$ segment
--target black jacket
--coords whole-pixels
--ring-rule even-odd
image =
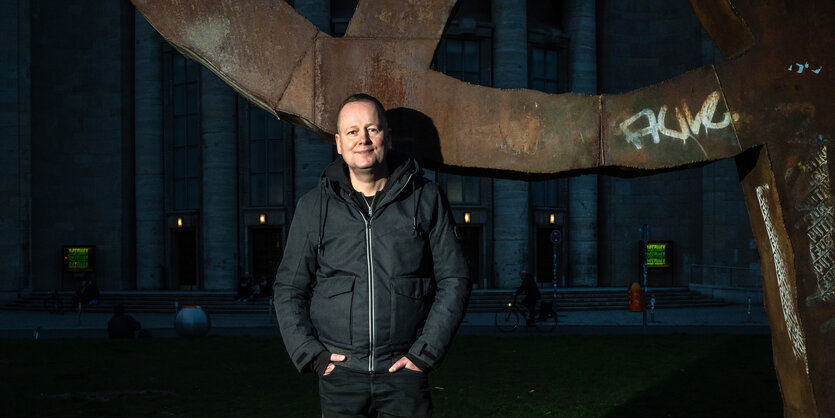
[[[351,186],[344,161],[338,159],[326,169],[319,186],[300,199],[290,229],[285,251],[274,286],[276,312],[283,339],[291,359],[300,371],[323,350],[346,355],[346,361],[339,364],[352,369],[371,372],[385,371],[402,356],[407,354],[432,368],[437,366],[446,353],[464,313],[469,292],[468,270],[447,202],[437,186],[423,177],[422,171],[414,160],[390,155],[388,163],[391,174],[370,217],[365,204]]]

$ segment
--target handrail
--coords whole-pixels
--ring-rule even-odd
[[[717,271],[727,271],[727,285],[730,287],[762,287],[762,279],[761,272],[759,268],[722,265],[698,264],[692,263],[687,265],[690,275],[689,282],[695,284],[706,284],[703,275],[698,280],[694,280],[694,270],[697,268],[704,272],[709,270],[713,270],[712,278],[713,284],[720,284],[719,277],[715,272]],[[750,274],[746,276],[755,279],[747,281],[750,283],[740,284],[738,280],[734,281],[734,271],[744,271]],[[737,273],[737,278],[740,276]]]

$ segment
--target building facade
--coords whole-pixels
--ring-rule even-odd
[[[172,49],[128,2],[2,0],[0,59],[0,148],[0,237],[0,293],[74,289],[82,279],[94,279],[103,290],[233,290],[242,272],[271,279],[278,265],[296,201],[316,183],[323,169],[335,156],[334,146],[302,128],[282,122],[244,100],[212,73]],[[426,171],[446,191],[461,231],[473,281],[478,288],[512,288],[518,285],[518,271],[528,269],[544,284],[555,279],[560,287],[625,287],[640,278],[640,225],[649,224],[649,239],[667,244],[667,266],[650,269],[650,282],[656,286],[685,286],[693,282],[724,285],[734,271],[738,280],[757,284],[760,265],[732,160],[662,173],[572,173],[549,177],[501,178],[451,170]],[[529,88],[551,93],[616,94],[653,84],[722,59],[686,1],[460,0],[438,45],[432,68],[469,83],[500,88]],[[357,0],[295,0],[294,9],[333,37],[344,34]],[[77,268],[75,251],[84,251],[86,268]]]

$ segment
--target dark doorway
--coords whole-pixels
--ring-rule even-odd
[[[468,225],[466,226],[457,226],[462,237],[462,246],[469,270],[470,281],[480,286],[484,286],[481,269],[482,226],[476,226]]]
[[[559,231],[560,237],[560,242],[556,244],[557,278],[557,286],[564,287],[563,277],[564,265],[562,257],[562,238],[561,234],[563,230],[561,225],[545,227],[538,227],[536,231],[536,273],[537,281],[541,283],[552,283],[554,279],[554,256],[555,246],[551,239],[553,230]]]
[[[282,239],[282,228],[262,228],[252,229],[250,232],[251,239],[252,269],[251,273],[257,284],[260,283],[262,279],[266,278],[268,283],[272,283],[274,279],[278,267],[281,261],[283,252]]]
[[[178,229],[174,231],[174,270],[175,274],[174,281],[174,288],[182,288],[187,287],[191,290],[198,285],[197,280],[197,259],[196,236],[195,230],[189,229]]]

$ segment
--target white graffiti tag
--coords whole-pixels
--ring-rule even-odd
[[[718,122],[712,122],[721,96],[718,91],[714,91],[705,99],[699,112],[693,116],[686,102],[682,101],[681,106],[675,108],[675,116],[678,122],[679,130],[666,127],[666,114],[668,109],[666,105],[660,107],[657,115],[649,108],[642,110],[620,123],[619,127],[626,137],[626,141],[632,144],[639,150],[643,147],[642,137],[650,135],[654,144],[659,144],[662,136],[680,140],[686,145],[689,138],[697,144],[706,157],[708,155],[697,138],[703,127],[706,136],[711,129],[716,130],[724,129],[739,118],[737,113],[724,112],[722,120]],[[635,130],[632,125],[645,116],[648,124],[643,128]]]
[[[768,196],[770,188],[767,183],[756,187],[756,194],[771,247],[778,287],[779,296],[789,338],[792,344],[792,348],[795,358],[803,361],[808,374],[808,361],[806,355],[805,337],[796,314],[797,310],[796,301],[789,283],[788,270],[779,237],[774,222]]]
[[[795,225],[795,229],[805,224],[809,241],[809,253],[817,283],[817,292],[806,300],[813,303],[819,301],[830,303],[835,302],[835,238],[835,210],[833,204],[828,167],[827,148],[823,146],[812,161],[799,163],[793,168],[788,170],[785,177],[794,190],[803,192],[798,197],[798,201],[795,207],[799,212],[806,213]]]

